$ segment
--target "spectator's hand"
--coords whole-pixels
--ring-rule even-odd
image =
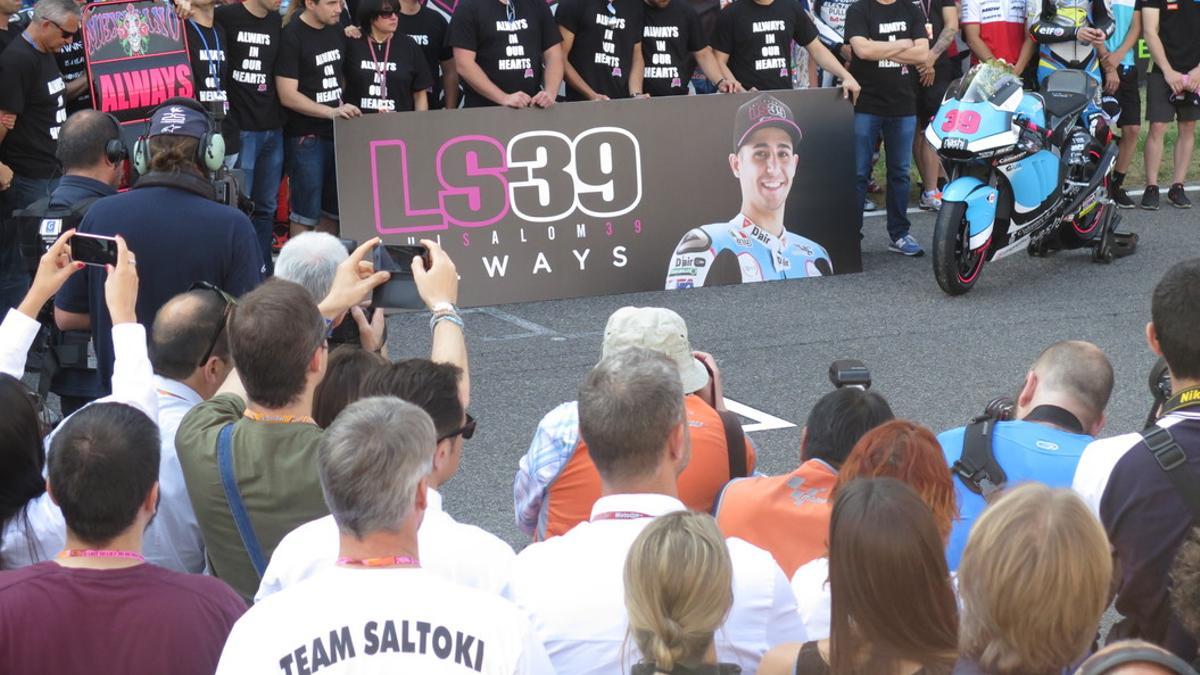
[[[1079,42],[1093,45],[1099,47],[1105,40],[1105,35],[1103,31],[1097,28],[1091,27],[1085,27],[1077,30],[1077,38]]]
[[[543,90],[532,97],[531,102],[532,105],[540,108],[547,109],[553,106],[556,100],[555,95]]]
[[[15,126],[17,118],[16,113],[8,113],[0,116],[0,125],[1,125],[8,130],[12,130]]]
[[[848,65],[852,61],[853,55],[853,48],[848,44],[843,43],[838,50],[842,59],[843,63]]]
[[[69,242],[75,232],[73,228],[63,233],[41,257],[29,291],[17,309],[28,317],[36,319],[40,310],[57,292],[71,275],[85,267],[84,263],[71,261],[70,256]]]
[[[107,277],[104,285],[106,302],[114,326],[125,323],[137,323],[136,304],[139,282],[136,267],[136,257],[128,248],[123,238],[118,235],[116,241],[118,252],[116,266],[106,265]]]
[[[1200,92],[1200,65],[1199,65],[1188,73],[1190,86],[1191,85],[1190,89],[1195,92]]]
[[[634,95],[630,98],[637,99],[647,99],[651,97],[651,95],[647,93],[641,93]]]
[[[1114,51],[1104,55],[1101,60],[1101,67],[1106,70],[1111,68],[1115,70],[1119,67],[1121,58],[1123,57],[1123,54],[1120,55]]]
[[[733,79],[726,78],[721,83],[717,85],[717,88],[720,93],[736,93],[744,91],[740,83]]]
[[[920,77],[920,84],[926,88],[933,85],[935,74],[934,68],[931,62],[927,60],[927,62],[916,66]]]
[[[856,104],[858,98],[861,92],[861,87],[857,81],[857,80],[852,77],[848,77],[843,80],[841,87],[843,92],[843,98],[849,98],[853,104]]]
[[[386,344],[385,330],[387,326],[383,308],[375,308],[369,321],[362,306],[356,305],[350,311],[353,319],[358,326],[360,335],[360,343],[363,350],[370,352],[380,352]]]
[[[720,371],[714,358],[706,352],[694,351],[693,356],[702,363],[711,374],[709,385],[696,393],[711,406],[715,409],[721,411],[725,410],[723,392]]]
[[[1173,94],[1179,95],[1185,88],[1185,83],[1182,74],[1172,69],[1164,75],[1165,79]]]
[[[1115,68],[1104,68],[1104,91],[1108,94],[1114,94],[1120,86],[1120,80],[1118,72]]]
[[[601,94],[594,94],[590,100],[595,101],[607,101],[611,99],[608,96]]]
[[[368,261],[364,266],[364,258],[381,242],[381,238],[375,237],[360,245],[348,258],[338,265],[330,290],[319,306],[322,316],[328,319],[336,319],[352,307],[364,301],[373,289],[389,280],[391,275],[386,271],[374,272]]]
[[[191,0],[172,0],[176,15],[182,20],[186,20],[193,17],[193,10]]]
[[[8,166],[1,162],[0,163],[0,191],[7,191],[11,186],[12,181],[14,177],[14,172]]]
[[[335,119],[339,118],[344,119],[356,118],[362,115],[361,110],[352,104],[343,104],[335,108],[331,108],[331,118]]]
[[[517,109],[529,107],[533,99],[523,91],[519,91],[506,95],[502,101],[502,106]]]
[[[344,28],[344,33],[345,37],[356,40],[362,38],[362,33],[360,29],[356,26],[351,25]]]
[[[420,242],[428,248],[431,267],[427,270],[423,259],[419,257],[414,258],[412,268],[415,282],[420,296],[429,309],[440,303],[457,304],[459,281],[455,265],[446,252],[433,240],[424,239]]]

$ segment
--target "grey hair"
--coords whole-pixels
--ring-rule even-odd
[[[605,356],[590,372],[580,389],[578,402],[580,430],[593,461],[602,477],[610,482],[652,472],[658,465],[671,432],[685,420],[684,396],[678,366],[663,353],[634,346]]]
[[[48,20],[54,22],[62,22],[70,16],[81,16],[81,10],[74,0],[38,0],[35,4],[32,17],[34,21]]]
[[[318,450],[319,477],[325,500],[340,530],[359,538],[376,531],[396,532],[412,510],[419,481],[430,473],[437,439],[432,420],[421,408],[395,397],[370,397],[358,401],[345,408],[323,434]]]
[[[348,257],[348,253],[342,242],[331,234],[320,232],[306,232],[289,240],[282,248],[275,264],[275,276],[297,283],[304,287],[318,303],[325,298],[331,288],[338,265]]]

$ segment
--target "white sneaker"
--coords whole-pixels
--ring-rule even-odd
[[[919,209],[930,211],[936,211],[940,209],[942,205],[941,193],[938,191],[927,191],[922,193],[919,204]]]
[[[863,208],[864,212],[871,212],[875,211],[879,209],[878,205],[868,198],[865,198]]]

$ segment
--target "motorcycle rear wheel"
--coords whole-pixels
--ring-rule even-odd
[[[933,244],[932,262],[937,283],[946,294],[953,295],[961,295],[970,291],[978,279],[984,265],[988,244],[974,252],[968,251],[969,231],[969,224],[965,216],[966,204],[962,202],[944,202],[936,222]]]

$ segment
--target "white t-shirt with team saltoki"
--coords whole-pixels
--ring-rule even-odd
[[[225,645],[216,675],[328,673],[332,674],[417,673],[424,675],[453,675],[475,673],[494,675],[540,675],[554,672],[542,643],[537,640],[526,615],[509,601],[489,593],[457,585],[428,570],[417,568],[356,568],[335,565],[252,607],[235,625]]]

